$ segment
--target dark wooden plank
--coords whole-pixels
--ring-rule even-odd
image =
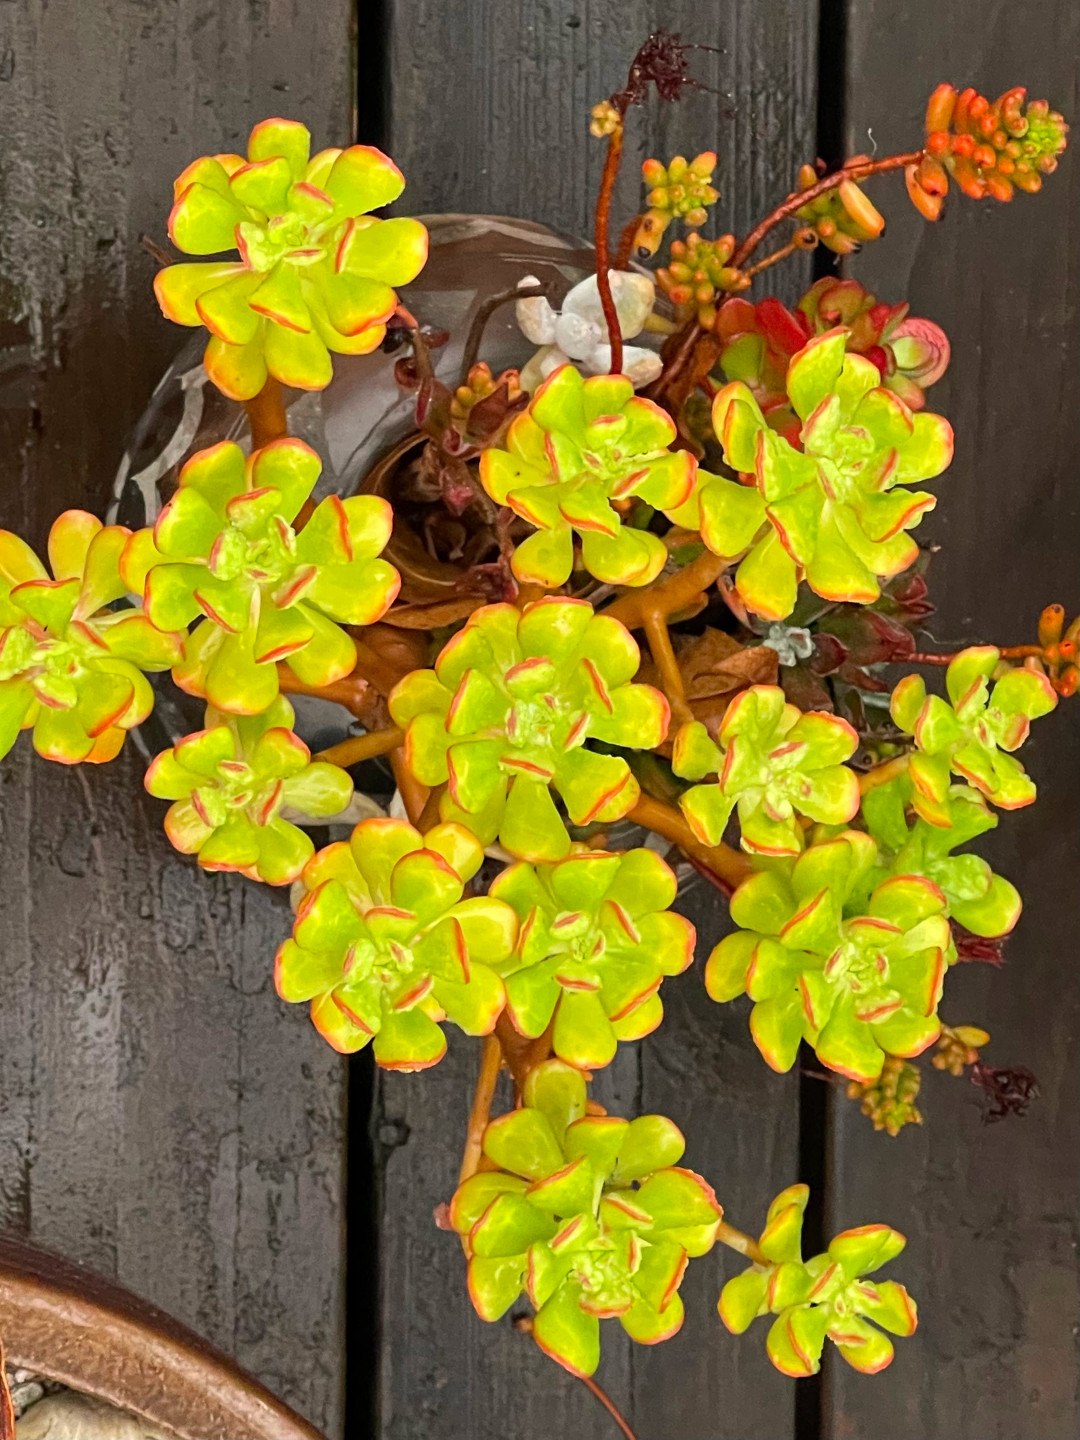
[[[632,118],[616,213],[627,217],[640,200],[639,165],[644,155],[717,149],[721,226],[743,230],[789,190],[797,163],[813,153],[817,4],[732,3],[710,11],[687,3],[501,3],[450,7],[419,0],[394,0],[390,19],[390,121],[385,142],[407,176],[406,200],[411,211],[488,211],[526,216],[569,231],[588,234],[602,148],[587,135],[588,108],[622,82],[632,50],[660,24],[724,53],[696,55],[693,69],[709,88]],[[419,1078],[385,1077],[378,1086],[376,1129],[396,1144],[385,1165],[381,1235],[383,1288],[382,1434],[395,1440],[448,1437],[611,1436],[612,1424],[587,1393],[503,1325],[489,1328],[476,1320],[465,1296],[463,1265],[454,1240],[433,1230],[430,1211],[452,1188],[476,1057],[458,1046],[438,1069]],[[668,1113],[687,1131],[689,1162],[713,1180],[733,1222],[755,1228],[772,1194],[796,1179],[796,1084],[769,1073],[752,1047],[741,1007],[716,1008],[704,995],[699,965],[721,932],[725,907],[702,886],[685,898],[701,932],[698,968],[664,987],[668,1016],[661,1033],[626,1051],[596,1087],[605,1105]],[[759,1336],[736,1343],[721,1328],[714,1308],[722,1279],[734,1269],[728,1253],[692,1265],[686,1285],[688,1320],[678,1339],[652,1349],[631,1346],[612,1325],[599,1377],[644,1436],[780,1438],[793,1432],[793,1390],[766,1362]],[[791,269],[778,288],[789,297],[808,273]]]
[[[1077,991],[1072,960],[1077,951],[1076,907],[1059,897],[1076,892],[1075,844],[1080,772],[1076,705],[1073,701],[1037,725],[1023,756],[1042,791],[1035,807],[1002,816],[986,853],[1022,891],[1027,906],[1002,971],[968,965],[950,976],[942,1012],[955,1023],[983,1023],[993,1036],[989,1063],[1028,1065],[1039,1077],[1043,1094],[1026,1119],[981,1127],[975,1089],[925,1068],[924,1126],[889,1142],[840,1097],[835,1101],[832,1192],[834,1228],[883,1218],[909,1234],[909,1250],[892,1268],[921,1302],[921,1327],[886,1373],[868,1382],[837,1362],[831,1369],[825,1433],[839,1440],[927,1440],[946,1435],[968,1440],[1061,1440],[1076,1433]],[[940,506],[923,526],[943,548],[932,564],[932,591],[940,608],[933,627],[941,640],[1027,641],[1041,606],[1060,599],[1076,613],[1077,418],[1077,155],[1073,150],[1039,196],[1003,206],[952,199],[948,216],[935,228],[919,222],[894,184],[887,238],[861,253],[851,271],[885,300],[911,299],[913,312],[941,323],[952,338],[952,368],[931,398],[957,429],[956,461],[937,486]],[[1066,3],[1046,3],[1025,26],[999,9],[960,0],[942,8],[861,1],[850,6],[849,148],[889,150],[907,147],[920,132],[925,97],[940,79],[975,85],[992,97],[1017,82],[1076,117],[1077,13]]]
[[[343,1378],[343,1069],[297,1012],[286,1014],[272,992],[271,955],[287,924],[287,899],[237,879],[207,879],[173,853],[161,833],[161,807],[141,791],[142,761],[133,745],[109,768],[69,770],[34,760],[25,738],[0,772],[0,956],[0,1223],[130,1286],[201,1331],[316,1422],[340,1431]],[[0,345],[0,522],[42,543],[54,513],[73,504],[102,512],[127,430],[183,336],[157,316],[140,232],[163,236],[173,177],[195,154],[240,147],[253,120],[281,111],[306,120],[322,143],[350,135],[352,5],[346,0],[201,5],[191,0],[56,0],[48,5],[0,5],[0,114],[6,141],[0,161]]]

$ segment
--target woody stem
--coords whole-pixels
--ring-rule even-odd
[[[1046,658],[1043,646],[1030,644],[1007,647],[997,647],[1002,659]],[[907,658],[914,663],[947,666],[961,651],[955,652],[916,652]]]
[[[350,737],[316,754],[315,760],[347,767],[367,759],[385,754],[401,745],[404,739],[404,732],[397,727],[388,728]]]
[[[698,860],[723,883],[724,888],[732,892],[751,871],[750,861],[739,852],[724,844],[710,846],[698,840],[679,811],[654,797],[642,794],[627,818],[664,837]]]
[[[465,1144],[458,1183],[462,1184],[476,1172],[481,1158],[483,1137],[489,1118],[495,1091],[503,1062],[502,1047],[496,1035],[492,1034],[484,1038],[479,1071],[470,1112]]]
[[[251,431],[253,449],[258,449],[288,435],[287,419],[279,382],[272,376],[268,376],[261,390],[251,399],[244,402]]]
[[[660,673],[664,690],[670,703],[674,720],[680,724],[693,720],[693,714],[686,700],[681,672],[674,651],[667,623],[662,613],[649,609],[643,615],[643,626],[653,660]]]

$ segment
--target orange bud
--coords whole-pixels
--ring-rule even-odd
[[[948,175],[943,165],[938,160],[931,156],[925,156],[915,169],[916,177],[921,187],[932,196],[944,196],[948,189]]]
[[[926,151],[932,155],[941,155],[946,153],[950,150],[952,143],[952,138],[946,130],[939,130],[927,134]]]
[[[942,83],[934,91],[928,101],[925,127],[928,134],[937,131],[947,131],[951,122],[957,96],[955,87],[947,83]]]
[[[992,173],[986,179],[986,192],[994,199],[1003,202],[1011,201],[1014,193],[1014,188],[1011,182],[996,173]]]
[[[808,189],[818,182],[819,177],[816,170],[812,165],[805,164],[800,167],[797,178],[798,190],[804,190]]]
[[[951,149],[954,156],[970,157],[975,149],[975,142],[973,137],[965,133],[952,136]]]
[[[977,92],[971,87],[967,87],[959,95],[956,100],[952,118],[954,130],[963,131],[967,126],[969,109],[972,103],[977,97]]]
[[[971,157],[974,164],[981,168],[988,169],[994,166],[996,157],[992,147],[984,144],[979,144],[974,149]]]
[[[909,197],[917,210],[927,221],[936,221],[940,216],[943,204],[943,195],[933,195],[923,188],[917,177],[918,166],[911,165],[905,168],[905,178]]]
[[[1058,643],[1061,639],[1064,625],[1064,608],[1059,604],[1053,604],[1046,607],[1041,613],[1038,624],[1038,642],[1043,648],[1047,648]]]
[[[956,181],[963,192],[973,199],[982,199],[986,192],[986,185],[984,180],[979,177],[971,161],[963,157],[958,157],[954,162],[953,174]]]
[[[1026,193],[1033,194],[1038,192],[1042,186],[1042,181],[1040,176],[1026,167],[1022,169],[1018,166],[1015,174],[1011,177],[1014,185]]]

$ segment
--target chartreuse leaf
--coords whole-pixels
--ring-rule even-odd
[[[132,533],[122,526],[106,526],[85,511],[69,510],[57,518],[47,542],[53,578],[26,544],[11,532],[0,531],[0,757],[10,749],[21,729],[32,728],[34,748],[45,758],[68,764],[106,761],[118,754],[127,732],[147,718],[153,706],[153,692],[142,672],[158,672],[180,661],[181,635],[157,629],[137,607],[112,608],[127,592],[118,561]]]
[[[913,788],[911,802],[918,814],[932,825],[947,828],[951,823],[945,803],[950,771],[966,781],[1001,809],[1014,809],[1029,805],[1036,797],[1035,786],[1012,754],[1028,736],[1031,721],[1052,711],[1058,699],[1048,677],[1041,670],[1003,668],[998,649],[982,645],[962,651],[951,662],[945,675],[949,702],[936,695],[927,695],[922,680],[910,675],[899,682],[892,695],[891,712],[897,726],[913,736],[917,750],[909,764]]]
[[[377,496],[325,497],[298,534],[292,524],[319,476],[322,462],[301,440],[286,438],[267,445],[246,459],[238,446],[228,441],[195,454],[182,469],[177,491],[164,507],[153,529],[129,537],[118,562],[126,583],[144,593],[148,618],[158,626],[184,627],[201,615],[204,619],[185,646],[184,660],[173,669],[178,684],[222,710],[241,715],[260,714],[278,693],[278,662],[284,661],[304,685],[323,686],[351,672],[357,649],[342,624],[365,625],[378,620],[396,597],[399,581],[396,570],[377,556],[389,538],[393,521],[389,504]]]
[[[204,869],[240,871],[250,878],[276,885],[292,884],[315,851],[309,836],[281,816],[285,807],[319,820],[340,813],[350,801],[353,789],[350,777],[335,765],[311,761],[308,748],[293,731],[294,711],[280,695],[265,713],[242,721],[221,711],[207,710],[207,728],[178,742],[172,749],[161,752],[148,767],[144,783],[150,794],[173,802],[165,818],[166,834],[181,853],[195,854]]]
[[[522,1106],[488,1123],[482,1150],[489,1167],[464,1180],[449,1207],[450,1223],[465,1238],[471,1298],[482,1319],[503,1315],[525,1289],[537,1313],[532,1332],[543,1350],[575,1374],[592,1374],[600,1359],[600,1320],[617,1316],[630,1337],[641,1343],[655,1343],[677,1332],[684,1316],[677,1291],[689,1256],[704,1255],[713,1243],[722,1213],[709,1186],[695,1173],[674,1167],[683,1152],[683,1138],[675,1126],[661,1116],[642,1116],[629,1123],[612,1116],[587,1114],[585,1083],[580,1071],[555,1058],[536,1065],[528,1074]],[[518,868],[514,888],[524,891],[536,882]],[[564,877],[564,889],[573,892],[586,881],[580,875]]]
[[[304,389],[322,389],[332,376],[331,354],[367,354],[378,346],[398,302],[393,287],[413,280],[427,259],[427,232],[416,219],[381,221],[368,213],[398,197],[405,183],[400,171],[386,156],[369,145],[324,151],[309,159],[310,134],[299,122],[275,119],[256,125],[249,139],[247,164],[238,156],[204,157],[188,167],[177,180],[168,233],[179,250],[198,256],[238,250],[236,262],[184,263],[162,269],[155,278],[155,292],[165,317],[187,326],[205,325],[211,335],[204,362],[213,382],[233,400],[253,399],[270,375],[285,384]]]
[[[521,862],[503,871],[491,885],[491,894],[513,906],[520,924],[518,945],[504,969],[509,1017],[522,1035],[538,1035],[554,1020],[552,1043],[555,1054],[572,1065],[593,1070],[609,1063],[628,1025],[650,1005],[660,1006],[655,994],[665,975],[680,973],[692,960],[695,930],[686,920],[667,911],[676,893],[676,881],[668,866],[651,851],[637,850],[618,855],[579,849],[563,860],[533,865]],[[647,1029],[658,1023],[663,1010],[648,1015]]]
[[[933,478],[949,466],[953,433],[942,417],[912,412],[882,384],[878,368],[859,355],[846,353],[851,333],[843,326],[814,337],[790,359],[785,377],[791,412],[802,420],[800,449],[770,427],[748,386],[740,379],[721,388],[713,403],[713,425],[728,465],[752,483],[752,487],[701,474],[694,506],[685,506],[679,523],[697,523],[707,547],[728,560],[741,559],[734,583],[744,605],[766,620],[783,620],[794,610],[800,578],[825,600],[868,604],[880,594],[880,579],[898,574],[913,562],[917,548],[907,533],[935,503],[933,495],[898,488]]]
[[[737,809],[743,849],[765,855],[796,856],[803,847],[803,832],[797,814],[823,824],[843,824],[852,819],[860,805],[857,775],[843,764],[858,748],[858,737],[852,726],[837,716],[820,713],[802,714],[786,701],[781,687],[758,685],[741,691],[727,707],[715,746],[699,721],[684,725],[675,738],[672,762],[676,775],[698,780],[711,771],[718,774],[716,785],[690,787],[679,800],[691,828],[706,845],[720,842],[731,810]]]
[[[722,1320],[731,1333],[743,1333],[758,1316],[776,1315],[767,1337],[767,1352],[775,1368],[795,1379],[817,1373],[826,1337],[832,1341],[849,1364],[865,1373],[876,1373],[892,1362],[893,1344],[876,1326],[901,1336],[911,1335],[917,1326],[917,1307],[902,1285],[889,1281],[871,1281],[865,1278],[904,1249],[904,1237],[886,1225],[870,1225],[836,1235],[825,1253],[804,1262],[801,1255],[801,1225],[809,1191],[801,1184],[778,1194],[769,1209],[766,1226],[757,1242],[754,1265],[725,1283],[717,1306]]]
[[[570,838],[551,792],[560,794],[570,820],[577,825],[618,820],[634,806],[640,790],[624,757],[591,749],[588,738],[627,748],[654,748],[667,733],[668,705],[653,688],[629,683],[639,664],[639,650],[626,628],[610,617],[596,616],[585,601],[547,598],[519,610],[507,604],[481,607],[443,649],[432,671],[412,672],[390,695],[391,715],[406,731],[405,760],[416,780],[429,785],[448,784],[439,809],[444,819],[461,819],[486,843],[498,836],[503,846],[520,859],[537,862],[562,860],[570,852]]]
[[[946,967],[954,955],[945,894],[930,878],[913,873],[889,876],[873,838],[859,831],[847,831],[811,845],[793,860],[755,862],[769,867],[747,877],[733,895],[730,914],[740,929],[719,942],[706,965],[706,983],[712,997],[725,1002],[744,990],[754,1002],[750,1023],[752,1035],[768,1065],[783,1072],[792,1066],[801,1040],[807,1040],[825,1065],[855,1080],[868,1081],[878,1077],[886,1055],[917,1055],[937,1038],[941,1028],[937,1013]]]
[[[696,462],[689,450],[670,450],[678,435],[673,420],[653,402],[634,394],[631,382],[623,376],[596,376],[586,379],[568,363],[555,370],[537,390],[528,409],[515,418],[506,434],[507,449],[487,448],[481,455],[480,477],[490,496],[538,528],[515,552],[512,563],[517,579],[557,587],[568,579],[573,561],[573,533],[581,536],[583,563],[592,575],[606,583],[639,586],[654,580],[668,558],[664,544],[650,532],[625,525],[616,503],[636,498],[671,516],[689,501],[694,487]]]
[[[466,882],[479,866],[483,852],[473,834],[449,823],[436,826],[424,837],[406,821],[380,818],[364,821],[354,829],[349,845],[333,844],[309,858],[300,873],[303,890],[291,938],[278,949],[274,981],[283,1000],[310,1003],[312,1021],[333,1047],[351,1053],[372,1041],[376,1062],[387,1068],[418,1070],[438,1062],[447,1047],[439,1025],[445,1018],[471,1034],[490,1034],[506,1000],[499,973],[516,942],[518,923],[513,909],[495,897],[463,897]],[[298,784],[309,800],[313,792],[307,767],[283,782],[283,791]]]

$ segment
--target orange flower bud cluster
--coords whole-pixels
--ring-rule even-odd
[[[522,394],[519,372],[515,369],[504,370],[499,376],[494,377],[490,368],[485,362],[479,362],[471,367],[466,378],[466,383],[457,387],[451,402],[451,417],[459,429],[467,424],[470,413],[477,404],[493,395],[502,386],[506,387],[506,402],[512,405]]]
[[[894,1138],[907,1124],[922,1124],[923,1118],[915,1103],[921,1087],[921,1071],[899,1057],[888,1055],[885,1059],[881,1075],[877,1080],[868,1082],[849,1081],[846,1090],[847,1098],[859,1101],[861,1112],[871,1119],[875,1131],[884,1131]]]
[[[1040,190],[1044,176],[1057,168],[1057,157],[1066,148],[1068,127],[1061,114],[1041,100],[1024,105],[1026,89],[1014,86],[992,103],[971,87],[959,92],[948,83],[939,85],[929,99],[926,116],[926,151],[920,162],[906,169],[909,197],[926,219],[938,219],[950,176],[964,193],[977,200],[986,196],[1001,201],[1011,200],[1017,188],[1030,194]]]
[[[1045,608],[1040,617],[1038,628],[1038,642],[1043,648],[1042,659],[1054,689],[1059,695],[1066,697],[1076,693],[1080,684],[1080,618],[1075,618],[1066,630],[1064,624],[1065,612],[1062,606],[1055,604]]]

